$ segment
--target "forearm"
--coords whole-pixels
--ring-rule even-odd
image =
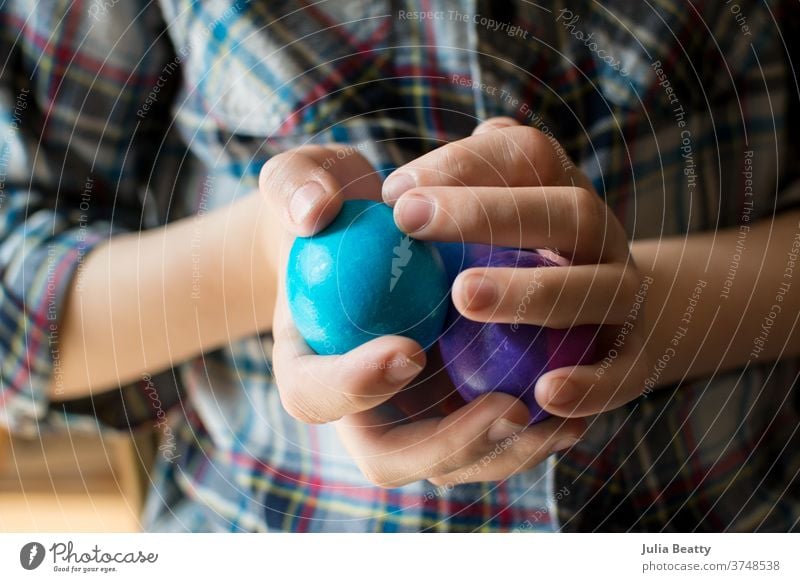
[[[793,211],[747,227],[661,240],[636,241],[632,248],[634,259],[642,272],[652,279],[647,290],[646,318],[648,334],[647,351],[654,364],[650,378],[659,386],[686,378],[699,377],[744,366],[748,361],[768,361],[800,354],[800,335],[797,328],[797,317],[800,309],[800,264],[796,255],[800,241],[800,212]]]
[[[73,281],[59,330],[59,374],[51,385],[51,398],[59,400],[70,399],[109,389],[170,366],[244,336],[270,329],[276,293],[275,266],[279,242],[274,230],[259,224],[269,220],[260,196],[253,195],[202,216],[191,217],[151,231],[117,236],[87,255],[80,276]]]

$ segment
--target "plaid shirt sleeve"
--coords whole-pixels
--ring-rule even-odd
[[[559,500],[558,515],[562,531],[796,531],[800,522],[797,481],[800,470],[800,360],[787,356],[773,363],[752,356],[745,367],[735,370],[720,370],[708,378],[685,378],[595,418],[583,442],[558,458],[554,487],[573,493]],[[685,85],[709,100],[692,109],[693,122],[688,124],[695,143],[704,144],[704,160],[696,153],[700,177],[694,198],[704,201],[706,218],[695,229],[735,228],[798,207],[800,200],[797,123],[800,114],[791,62],[798,63],[798,3],[772,2],[774,17],[755,2],[739,3],[749,17],[749,35],[741,34],[727,14],[709,21],[713,28],[687,27],[683,46],[701,48],[696,59],[674,57],[666,78],[689,75],[688,66],[696,67],[704,82]],[[656,181],[680,177],[685,166],[677,155],[673,164],[638,174],[636,183],[641,193]],[[642,169],[647,149],[645,140],[637,136],[628,144],[633,152],[633,165]],[[658,143],[679,150],[667,109],[668,128],[658,133]],[[752,173],[752,218],[747,218],[745,171]],[[669,201],[690,209],[691,195],[672,196]],[[659,101],[645,100],[653,118]],[[736,285],[756,285],[739,273]],[[770,304],[752,306],[767,315]],[[658,99],[670,103],[656,85]]]
[[[143,210],[136,202],[142,169],[148,166],[141,143],[158,139],[155,123],[141,127],[135,114],[169,55],[168,43],[156,42],[156,31],[163,25],[158,14],[138,14],[139,2],[119,3],[114,22],[75,17],[90,8],[89,3],[77,2],[68,10],[21,0],[0,3],[0,52],[6,61],[0,67],[0,422],[14,432],[31,434],[48,425],[84,420],[122,428],[135,425],[154,414],[152,385],[171,386],[160,395],[161,410],[175,401],[176,389],[171,373],[89,399],[58,404],[48,401],[50,383],[59,384],[59,328],[65,296],[72,285],[80,285],[80,264],[88,252],[113,235],[137,228]],[[106,43],[91,42],[102,36]]]

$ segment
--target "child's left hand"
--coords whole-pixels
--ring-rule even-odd
[[[551,249],[570,260],[573,265],[537,269],[535,296],[523,312],[519,307],[532,279],[531,269],[514,268],[470,269],[460,274],[453,285],[453,300],[459,311],[468,318],[480,322],[521,323],[561,328],[582,324],[603,324],[598,343],[598,363],[554,370],[542,376],[534,389],[538,403],[557,417],[583,417],[621,406],[640,395],[649,369],[644,346],[644,304],[640,290],[642,276],[631,258],[626,232],[581,171],[574,165],[554,138],[505,118],[496,118],[481,124],[469,138],[448,144],[396,170],[383,185],[384,200],[395,208],[395,220],[401,229],[419,239],[435,241],[461,241],[531,249]]]

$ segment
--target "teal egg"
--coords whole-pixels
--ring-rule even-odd
[[[287,270],[286,287],[291,314],[300,333],[314,351],[322,355],[342,354],[381,335],[401,335],[411,338],[427,349],[435,343],[443,329],[448,305],[449,286],[444,266],[437,250],[431,244],[410,238],[396,227],[391,209],[384,204],[366,200],[346,201],[336,219],[325,229],[314,236],[296,239],[290,252]]]

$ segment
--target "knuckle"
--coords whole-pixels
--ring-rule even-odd
[[[508,169],[519,168],[521,164],[523,168],[521,173],[530,171],[532,165],[530,157],[526,155],[526,149],[516,142],[510,134],[505,131],[498,131],[496,134],[495,148],[498,161],[500,165],[498,171],[503,179],[512,183],[519,183],[515,176],[511,180],[507,180],[509,174]]]
[[[561,172],[561,167],[555,154],[555,146],[553,138],[536,128],[528,126],[520,126],[505,129],[504,131],[512,144],[514,154],[517,159],[521,158],[526,163],[516,166],[521,168],[528,177],[532,171],[542,185],[548,185],[556,180]]]
[[[529,126],[522,126],[518,128],[513,128],[508,132],[519,136],[520,143],[528,154],[532,154],[539,151],[542,148],[549,147],[549,140],[546,134],[545,134],[537,128]]]
[[[342,390],[340,393],[344,406],[348,410],[347,414],[351,414],[372,408],[377,403],[375,399],[371,399],[368,395],[362,395],[354,393],[349,390]]]
[[[594,193],[585,188],[579,187],[574,187],[572,189],[575,200],[576,211],[578,215],[583,217],[594,222],[599,216],[599,199]]]
[[[443,475],[457,471],[463,467],[472,463],[474,459],[483,454],[485,447],[474,439],[466,444],[461,439],[451,438],[447,438],[443,444],[442,449],[443,453],[432,465],[429,472],[432,474]]]
[[[451,144],[443,147],[439,150],[435,160],[435,171],[443,177],[447,181],[455,182],[460,185],[462,180],[469,176],[472,165],[469,161],[472,157],[472,152],[468,150],[462,145]]]
[[[294,419],[307,424],[323,424],[331,420],[324,416],[318,408],[295,390],[282,389],[279,393],[282,405],[288,414]]]
[[[606,221],[605,217],[605,213],[597,195],[587,189],[578,187],[573,189],[575,200],[576,234],[576,240],[592,244],[603,244],[603,237],[607,236],[605,225]]]
[[[520,304],[520,309],[527,308],[532,323],[545,324],[552,327],[561,327],[564,323],[563,310],[559,310],[556,305],[560,298],[561,290],[558,285],[552,282],[543,282],[540,287],[531,288],[533,281],[532,279],[524,290]]]
[[[531,273],[527,281],[525,292],[530,294],[534,298],[536,303],[543,303],[542,308],[551,309],[560,298],[566,283],[565,277],[561,275],[562,271],[557,267],[553,269],[549,267],[545,268],[530,269]]]
[[[396,485],[389,477],[385,469],[374,463],[360,463],[359,467],[362,473],[368,482],[374,486],[386,489]]]
[[[281,195],[283,190],[282,187],[290,173],[291,164],[296,161],[297,150],[289,150],[291,151],[282,152],[269,159],[262,167],[259,176],[259,188],[260,192],[270,198],[275,198]]]
[[[508,476],[531,469],[544,461],[549,454],[549,451],[542,441],[531,439],[523,440],[521,442],[511,447],[504,453],[511,456],[509,465],[513,467]]]
[[[457,471],[466,464],[466,461],[460,459],[463,455],[453,452],[438,459],[433,463],[428,472],[433,475],[443,475],[456,472]]]
[[[552,283],[542,282],[534,269],[525,269],[520,271],[514,284],[516,288],[510,299],[509,314],[514,324],[537,324],[542,325],[554,311],[554,304],[557,299],[557,291]]]

